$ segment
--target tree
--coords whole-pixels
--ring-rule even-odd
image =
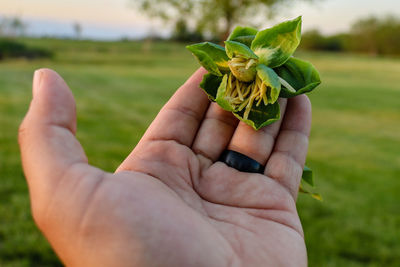
[[[195,26],[196,29],[203,33],[208,32],[221,39],[225,39],[229,34],[234,24],[242,22],[248,23],[250,17],[250,22],[254,22],[254,17],[259,14],[265,14],[269,18],[273,15],[272,8],[276,7],[285,3],[292,3],[296,0],[135,0],[136,5],[143,10],[149,15],[154,17],[158,17],[171,22],[175,23],[179,20],[191,21]],[[301,0],[304,1],[314,1],[312,0]]]
[[[204,39],[202,34],[198,31],[193,31],[189,30],[187,23],[184,19],[179,19],[176,23],[172,35],[172,39],[177,41],[188,42],[196,42],[203,41]]]
[[[13,37],[19,36],[23,36],[27,27],[27,26],[21,19],[17,17],[12,17],[14,18],[4,18],[0,23],[0,35],[8,36]]]
[[[26,26],[25,23],[22,22],[22,20],[16,17],[12,19],[10,25],[11,29],[13,29],[16,35],[24,36]]]
[[[73,27],[75,34],[76,39],[80,39],[82,34],[82,26],[78,23],[77,22],[73,24]]]
[[[353,38],[352,47],[354,50],[378,55],[387,54],[400,54],[400,18],[393,16],[388,16],[384,18],[372,17],[363,18],[354,23],[351,29],[351,33]]]
[[[0,21],[0,36],[1,36],[5,35],[5,31],[6,25],[5,26],[5,21],[4,19]]]
[[[300,48],[310,50],[334,51],[338,52],[343,51],[347,48],[346,45],[349,39],[349,34],[337,34],[329,36],[325,36],[321,34],[318,30],[315,29],[302,33]]]

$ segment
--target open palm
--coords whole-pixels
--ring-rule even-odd
[[[19,138],[24,170],[29,184],[33,215],[36,222],[64,263],[69,266],[306,266],[307,262],[302,227],[296,211],[295,201],[307,150],[311,116],[310,104],[306,96],[301,96],[288,100],[280,100],[284,119],[257,132],[246,125],[238,122],[231,114],[222,110],[214,103],[210,104],[207,98],[198,85],[205,70],[198,70],[175,94],[160,112],[139,143],[114,174],[108,173],[87,164],[87,160],[82,148],[74,136],[76,129],[75,105],[72,94],[60,76],[50,70],[43,69],[36,72],[34,83],[33,98],[29,111],[20,128]],[[240,172],[217,160],[222,151],[228,148],[246,154],[266,166],[265,175]]]

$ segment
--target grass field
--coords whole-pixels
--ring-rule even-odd
[[[317,189],[325,200],[321,203],[303,195],[299,196],[298,209],[304,226],[310,266],[400,266],[400,59],[389,59],[337,54],[300,53],[302,58],[312,61],[321,73],[323,84],[310,95],[313,105],[313,121],[308,160],[308,165],[315,170]],[[47,243],[33,224],[29,209],[28,192],[21,169],[17,141],[17,128],[27,109],[31,96],[31,82],[33,71],[40,67],[54,68],[64,77],[72,89],[77,102],[78,116],[78,137],[85,149],[91,164],[112,172],[135,145],[157,112],[175,90],[197,67],[197,63],[181,44],[154,43],[150,46],[137,42],[104,43],[81,41],[39,40],[22,40],[29,45],[49,48],[55,52],[55,59],[38,61],[12,60],[0,62],[0,266],[56,266],[61,265]]]

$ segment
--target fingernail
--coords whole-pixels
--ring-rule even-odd
[[[35,96],[39,90],[41,85],[42,72],[41,70],[37,70],[34,72],[33,83],[33,97],[35,97]]]

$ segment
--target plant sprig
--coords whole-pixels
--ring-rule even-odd
[[[278,98],[288,98],[313,91],[321,82],[319,74],[312,64],[292,56],[300,43],[301,35],[301,25],[302,21],[301,16],[295,19],[283,22],[265,30],[259,31],[250,27],[236,27],[225,42],[225,47],[208,42],[186,46],[209,73],[204,75],[200,86],[206,93],[211,101],[217,102],[222,108],[233,113],[239,119],[257,130],[280,119],[280,109]],[[321,200],[321,196],[306,189],[305,184],[314,186],[312,170],[305,165],[302,177],[302,184],[299,189],[300,192],[307,193],[317,199]]]
[[[300,42],[301,36],[301,17],[281,23],[261,31],[248,27],[236,27],[225,42],[225,47],[207,42],[186,46],[209,73],[204,76],[201,86],[211,100],[216,102],[224,109],[230,111],[239,119],[257,130],[280,119],[280,109],[277,101],[279,97],[288,98],[309,92],[316,88],[321,82],[318,72],[311,63],[292,57]]]

